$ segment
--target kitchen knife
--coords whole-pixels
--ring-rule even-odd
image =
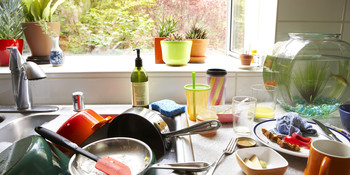
[[[317,120],[316,119],[312,119],[322,130],[327,136],[333,140],[335,140],[342,143],[342,141],[337,138],[326,126]]]

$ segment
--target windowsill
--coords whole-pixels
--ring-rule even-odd
[[[50,64],[44,65],[40,65],[44,72],[48,74],[60,74],[83,73],[108,73],[121,72],[130,73],[134,69],[135,65],[135,56],[131,55],[105,56],[101,55],[80,55],[78,56],[66,56],[64,65],[60,67],[54,67]],[[143,66],[148,73],[155,73],[164,72],[168,73],[173,72],[206,72],[207,69],[213,68],[217,68],[224,69],[228,72],[262,72],[262,69],[241,69],[239,68],[241,65],[239,60],[235,58],[227,56],[221,55],[208,55],[204,63],[189,63],[185,66],[180,66],[176,67],[172,66],[168,66],[164,64],[156,64],[155,62],[154,55],[141,55],[143,62]],[[5,67],[0,67],[0,74],[6,74],[10,73],[8,66],[3,66]]]

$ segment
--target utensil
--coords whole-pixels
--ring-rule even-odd
[[[322,130],[331,140],[335,140],[342,143],[342,141],[337,138],[328,128],[329,127],[327,127],[323,124],[317,120],[316,119],[312,119]]]
[[[207,175],[212,175],[214,172],[219,162],[220,162],[224,155],[229,155],[233,153],[237,143],[238,139],[239,138],[234,139],[232,137],[229,143],[223,151],[223,152],[217,161],[216,161],[211,165],[211,169],[208,171]]]
[[[189,127],[176,131],[170,132],[169,128],[167,124],[162,118],[158,112],[148,109],[140,107],[135,107],[127,110],[114,119],[110,124],[108,130],[108,137],[129,137],[141,140],[151,147],[157,158],[159,158],[164,155],[165,151],[170,147],[171,137],[178,136],[196,134],[209,133],[215,131],[221,127],[221,123],[216,120],[210,120],[198,123]]]
[[[190,162],[182,163],[160,164],[153,164],[155,161],[155,159],[151,149],[148,145],[141,141],[136,139],[124,137],[114,137],[112,138],[102,139],[84,146],[83,149],[86,150],[96,155],[101,156],[108,155],[115,158],[119,158],[125,161],[125,162],[130,168],[133,175],[137,173],[137,175],[146,173],[151,174],[153,173],[148,169],[171,169],[181,171],[185,171],[196,172],[203,171],[207,170],[210,166],[210,164],[206,162]],[[69,163],[69,170],[72,175],[76,175],[93,174],[96,170],[91,168],[90,163],[94,163],[85,157],[78,154],[74,154]]]
[[[107,174],[112,174],[110,175],[119,174],[131,175],[131,171],[129,167],[122,163],[110,157],[102,157],[102,158],[91,153],[81,148],[74,143],[54,132],[45,128],[41,127],[37,127],[36,126],[35,131],[43,137],[55,143],[72,150],[93,160],[97,162],[96,163],[95,168]]]

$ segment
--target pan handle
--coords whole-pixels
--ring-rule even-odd
[[[168,137],[179,136],[196,134],[209,133],[215,131],[221,127],[222,125],[220,121],[216,120],[210,120],[202,122],[201,122],[185,128],[176,131],[165,133],[163,133],[163,136]]]

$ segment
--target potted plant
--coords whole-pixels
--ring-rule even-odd
[[[23,6],[22,0],[9,0],[7,1],[2,1],[0,4],[0,66],[7,66],[9,65],[10,53],[6,48],[7,47],[17,47],[21,54],[22,54],[23,46],[23,39],[20,38],[23,36],[23,29],[21,26],[21,22],[25,21],[24,20],[24,16],[22,12]]]
[[[167,16],[160,19],[159,22],[158,32],[157,33],[158,35],[159,36],[154,39],[155,43],[154,48],[155,46],[155,63],[164,63],[163,59],[162,58],[162,53],[160,41],[165,39],[171,33],[173,33],[177,31],[176,28],[177,22],[178,24],[178,19],[171,16]]]
[[[207,39],[207,32],[203,27],[197,26],[195,23],[191,28],[186,34],[186,37],[187,39],[192,41],[191,56],[191,57],[189,62],[193,63],[194,62],[204,62],[206,58],[205,54],[209,43],[209,39]]]
[[[171,33],[166,39],[161,41],[161,46],[163,58],[164,62],[168,65],[173,66],[181,66],[185,65],[189,62],[190,58],[191,49],[192,43],[192,41],[189,41],[185,40],[185,38],[183,34],[177,33]]]
[[[59,36],[60,30],[60,22],[52,22],[52,17],[58,6],[64,2],[64,0],[57,0],[52,6],[52,0],[23,0],[24,4],[25,20],[27,22],[21,23],[24,28],[24,34],[27,42],[32,54],[33,55],[26,60],[35,62],[39,64],[48,64],[50,63],[49,59],[50,51],[52,47],[52,41],[50,36]]]

